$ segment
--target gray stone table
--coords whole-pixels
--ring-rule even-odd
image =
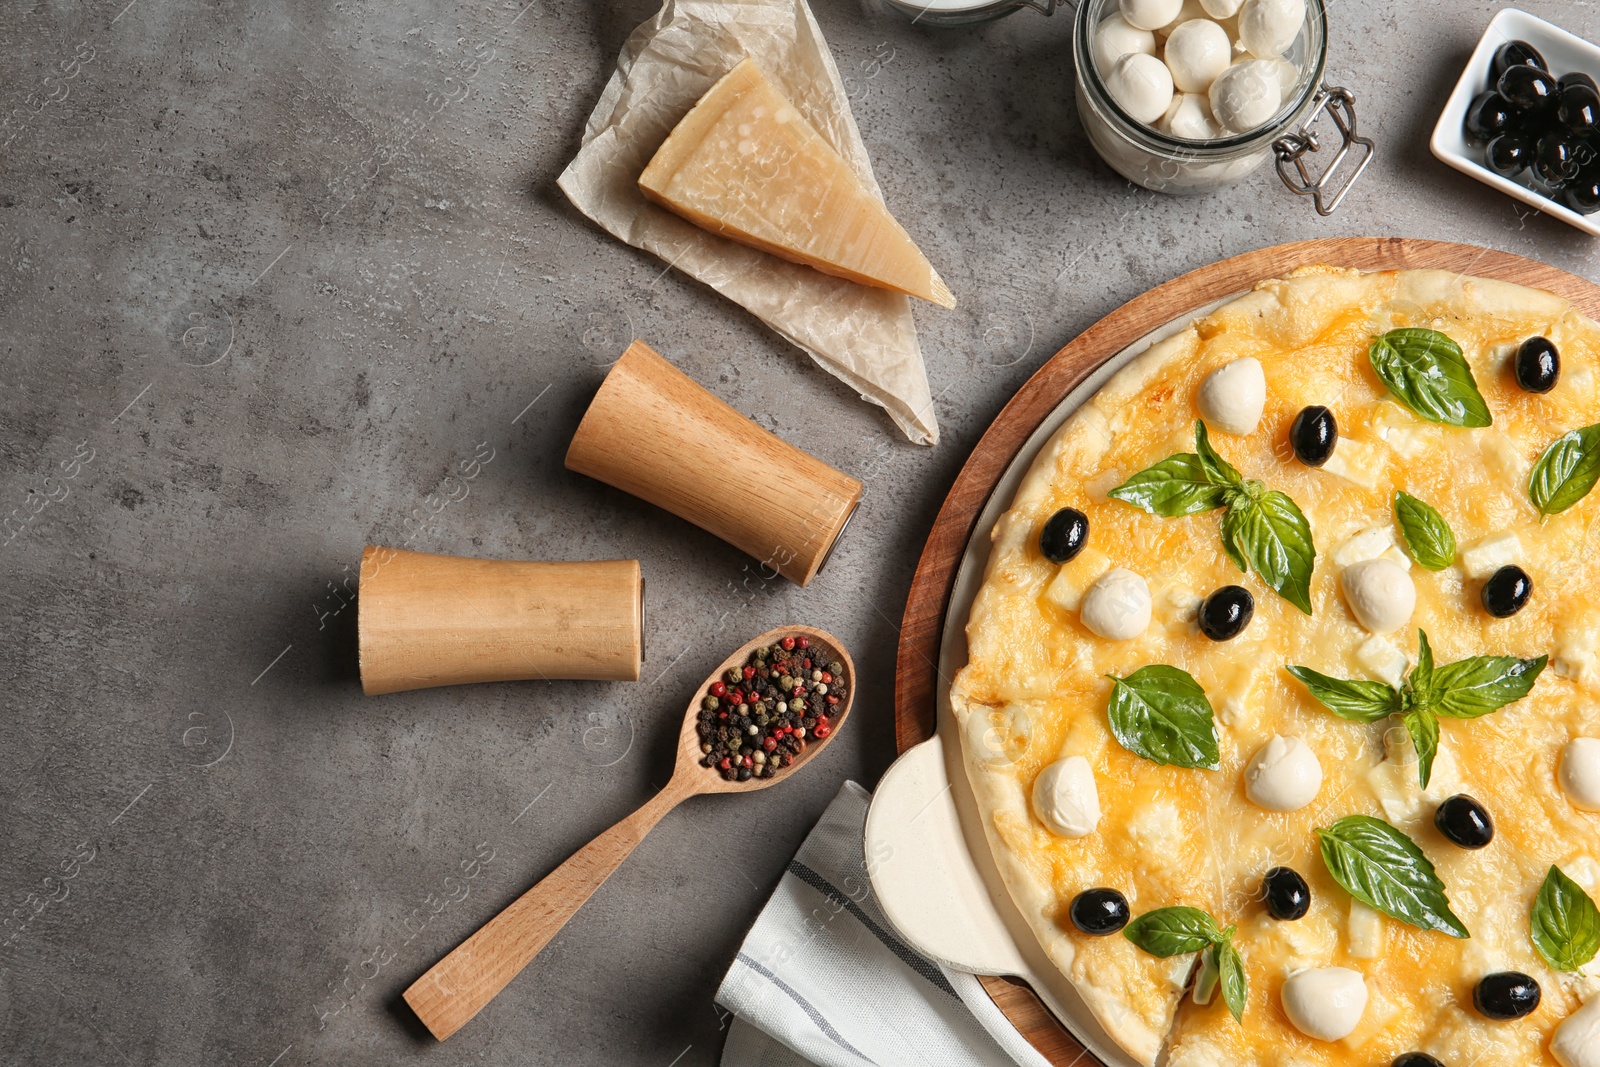
[[[846,778],[872,784],[893,757],[890,702],[897,620],[924,534],[966,452],[1008,396],[1059,346],[1121,302],[1176,274],[1251,248],[1319,235],[1394,234],[1485,243],[1593,274],[1595,243],[1435,163],[1425,143],[1438,109],[1495,5],[1475,0],[1332,4],[1331,79],[1352,87],[1381,155],[1337,217],[1321,220],[1264,172],[1230,195],[1170,200],[1133,190],[1094,158],[1075,119],[1066,11],[956,31],[914,26],[869,1],[819,0],[818,9],[888,200],[964,302],[955,313],[916,309],[944,441],[932,451],[904,443],[885,418],[733,305],[589,225],[554,188],[623,39],[653,11],[650,0],[538,0],[471,5],[87,0],[6,5],[0,20],[0,383],[0,680],[0,1059],[20,1064],[712,1064],[723,1035],[712,995],[740,939],[805,832]],[[803,778],[745,800],[696,800],[671,816],[512,987],[444,1047],[421,1037],[396,998],[439,955],[665,780],[679,710],[708,668],[744,637],[788,620],[830,627],[853,647],[864,676],[853,725]],[[363,698],[353,673],[354,610],[344,589],[367,542],[494,558],[641,558],[649,581],[649,658],[642,684],[511,683]],[[712,537],[561,467],[564,447],[605,366],[633,333],[769,429],[866,482],[862,511],[830,565],[808,590],[753,577],[754,564]],[[1530,0],[1524,7],[1599,37],[1600,12],[1586,5]],[[469,495],[435,512],[443,478],[477,456]]]

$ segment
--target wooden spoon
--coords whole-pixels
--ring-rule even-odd
[[[638,810],[603,832],[507,907],[413,983],[402,996],[437,1039],[445,1040],[473,1017],[534,958],[666,814],[684,800],[698,794],[748,792],[787,780],[822,750],[844,724],[856,691],[853,660],[838,640],[824,631],[803,626],[789,626],[765,632],[729,655],[696,690],[684,718],[673,775],[666,786]],[[842,662],[846,695],[830,716],[831,733],[823,739],[806,738],[806,746],[788,766],[768,779],[724,780],[715,768],[702,767],[697,714],[708,687],[732,667],[743,666],[756,648],[802,634],[810,640],[813,657]]]

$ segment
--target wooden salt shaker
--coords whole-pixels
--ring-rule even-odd
[[[643,653],[643,583],[638,560],[563,563],[472,559],[369,546],[363,552],[358,602],[358,643],[362,687],[368,695],[463,683],[540,679],[638,680]]]
[[[863,484],[769,433],[700,386],[643,342],[636,339],[608,373],[573,437],[564,465],[648,501],[708,530],[802,587],[817,575],[860,501]]]

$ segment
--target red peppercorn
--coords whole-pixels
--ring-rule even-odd
[[[726,721],[728,717],[728,713],[727,710],[720,710],[718,713],[719,720]]]
[[[728,757],[724,757],[720,760],[718,765],[720,769],[725,770],[729,769],[731,766],[731,759]]]
[[[834,677],[831,672],[825,670],[822,673],[822,679],[823,683],[830,684],[834,682]]]
[[[831,732],[831,727],[824,721],[819,721],[814,731],[816,737],[821,738],[825,738],[829,736]]]
[[[793,650],[796,644],[795,638],[791,637],[785,637],[780,641],[782,648],[786,651]]]
[[[805,649],[810,647],[809,637],[802,635],[797,638],[796,643],[800,648]]]
[[[837,696],[829,695],[825,698],[829,705],[837,705],[839,699]]]
[[[726,686],[721,680],[711,683],[710,690],[712,696],[720,697],[724,696],[726,692]]]
[[[809,657],[802,659],[802,666],[807,670],[811,669],[813,665],[811,659]]]
[[[770,752],[775,750],[777,746],[777,741],[775,737],[769,736],[762,741],[762,746],[765,751]]]
[[[748,680],[754,678],[756,672],[754,666],[745,666],[743,669],[743,677]]]
[[[742,766],[747,767],[753,767],[753,756],[746,756],[740,761]]]

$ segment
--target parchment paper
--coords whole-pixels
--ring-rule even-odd
[[[580,152],[557,182],[578,209],[623,241],[651,252],[745,307],[875,404],[881,405],[914,443],[936,444],[938,432],[908,296],[843,280],[712,234],[645,200],[636,187],[638,177],[672,129],[716,80],[747,55],[760,65],[881,202],[882,198],[832,56],[805,0],[668,0],[655,18],[637,28],[624,45],[617,68],[590,117]]]

